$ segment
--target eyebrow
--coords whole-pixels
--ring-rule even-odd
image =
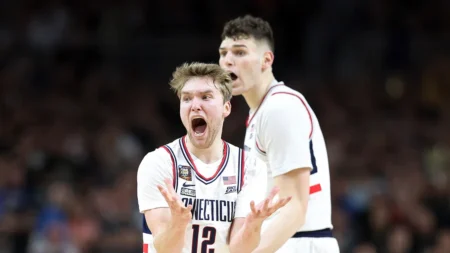
[[[190,95],[194,93],[206,94],[213,93],[213,90],[209,89],[208,90],[194,91],[195,92],[187,91],[183,91],[182,90],[181,95]]]
[[[247,48],[247,46],[243,44],[236,44],[231,47],[233,48],[240,48],[244,47]],[[221,47],[220,46],[219,50],[224,50],[227,48]]]

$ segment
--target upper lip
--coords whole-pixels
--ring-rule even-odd
[[[202,119],[206,121],[204,117],[200,115],[194,115],[196,116],[192,116],[190,120],[193,121],[194,119],[198,119],[198,118]]]
[[[228,72],[233,80],[234,80],[233,75],[236,79],[238,77],[236,73],[232,71],[228,71]]]

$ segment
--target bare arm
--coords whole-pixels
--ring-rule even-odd
[[[274,197],[278,194],[279,190],[276,186],[266,199],[257,205],[252,201],[250,203],[251,211],[246,218],[238,218],[234,220],[230,232],[230,241],[229,245],[231,253],[243,253],[252,252],[257,247],[261,240],[261,227],[264,220],[270,216],[276,211],[286,205],[291,199],[290,197],[280,198],[275,202],[273,202]]]
[[[145,216],[149,227],[154,237],[154,246],[158,253],[166,253],[181,252],[184,244],[184,242],[186,227],[180,226],[172,221],[170,212],[170,208],[159,208],[157,209],[153,209],[145,212]]]
[[[192,218],[190,211],[192,206],[185,207],[179,198],[173,187],[173,182],[174,176],[172,172],[174,164],[173,165],[170,153],[164,148],[160,148],[147,154],[142,161],[139,167],[137,175],[137,193],[140,212],[144,214],[148,225],[154,238],[153,245],[159,253],[169,252],[177,253],[181,252],[184,244],[184,236],[186,228]]]
[[[302,227],[305,222],[307,208],[309,199],[310,175],[313,166],[311,152],[311,142],[314,132],[314,115],[310,109],[304,98],[297,94],[279,93],[272,97],[268,106],[261,116],[261,126],[262,130],[258,136],[261,141],[261,146],[266,152],[271,173],[274,178],[274,185],[280,188],[280,197],[292,196],[292,200],[283,208],[277,213],[276,217],[270,220],[262,235],[260,244],[255,252],[274,252],[280,248],[296,231]]]
[[[264,201],[266,197],[267,185],[267,171],[266,164],[254,156],[247,154],[243,151],[242,156],[246,158],[243,163],[245,166],[241,173],[241,177],[244,178],[242,189],[238,194],[235,216],[229,232],[229,246],[231,252],[250,252],[258,246],[260,239],[262,221],[260,222],[249,222],[248,215],[252,213],[252,209],[254,209],[254,200],[258,203]]]
[[[230,232],[230,240],[229,247],[231,253],[240,252],[244,253],[247,252],[252,252],[257,247],[260,242],[261,227],[262,223],[260,224],[249,224],[245,222],[246,218],[238,218],[234,219]]]
[[[280,248],[289,238],[293,236],[298,229],[304,224],[309,196],[309,180],[310,168],[300,168],[279,176],[275,177],[275,185],[280,188],[279,196],[281,197],[292,196],[292,200],[287,205],[280,209],[280,211],[275,218],[271,220],[261,237],[261,242],[258,247],[253,253],[274,252]]]
[[[191,209],[192,211],[192,205],[184,206],[172,185],[172,180],[168,178],[163,180],[165,187],[156,183],[156,187],[159,191],[161,196],[167,207],[163,206],[147,210],[144,212],[148,227],[153,234],[154,240],[153,244],[158,253],[181,253],[184,243],[186,227],[192,219]],[[156,190],[153,194],[159,194]]]

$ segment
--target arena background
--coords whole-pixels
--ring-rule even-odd
[[[226,20],[248,13],[270,20],[275,32],[276,56],[274,70],[276,77],[304,94],[318,115],[328,146],[332,179],[334,235],[338,238],[342,252],[420,253],[450,253],[450,24],[450,0],[411,1],[375,0],[248,0],[146,1],[142,0],[78,1],[48,0],[44,1],[10,0],[0,3],[0,253],[66,253],[103,252],[116,253],[141,252],[141,219],[136,202],[136,170],[144,154],[184,134],[179,118],[177,97],[169,90],[168,81],[174,68],[186,61],[217,62],[221,28]],[[236,145],[242,146],[247,108],[241,97],[233,98],[233,113],[225,122],[224,139]]]

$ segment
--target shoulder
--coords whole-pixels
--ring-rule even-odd
[[[139,167],[139,170],[145,170],[148,168],[157,169],[161,168],[162,169],[166,168],[167,165],[171,165],[173,163],[174,151],[172,151],[176,148],[175,144],[176,146],[177,141],[162,146],[146,154],[143,158]]]
[[[299,92],[288,87],[283,85],[275,88],[274,90],[267,95],[268,97],[266,101],[262,106],[261,111],[263,121],[273,122],[277,122],[281,119],[285,124],[285,122],[303,115],[311,116],[313,112],[304,96]]]
[[[304,107],[309,107],[307,101],[303,95],[299,92],[293,89],[286,86],[278,87],[270,93],[265,107],[266,111],[274,111],[278,110],[283,109],[283,111],[287,110],[304,109]]]
[[[162,146],[150,152],[145,155],[142,161],[144,163],[156,163],[160,162],[169,161],[171,160],[170,149],[166,146]]]

